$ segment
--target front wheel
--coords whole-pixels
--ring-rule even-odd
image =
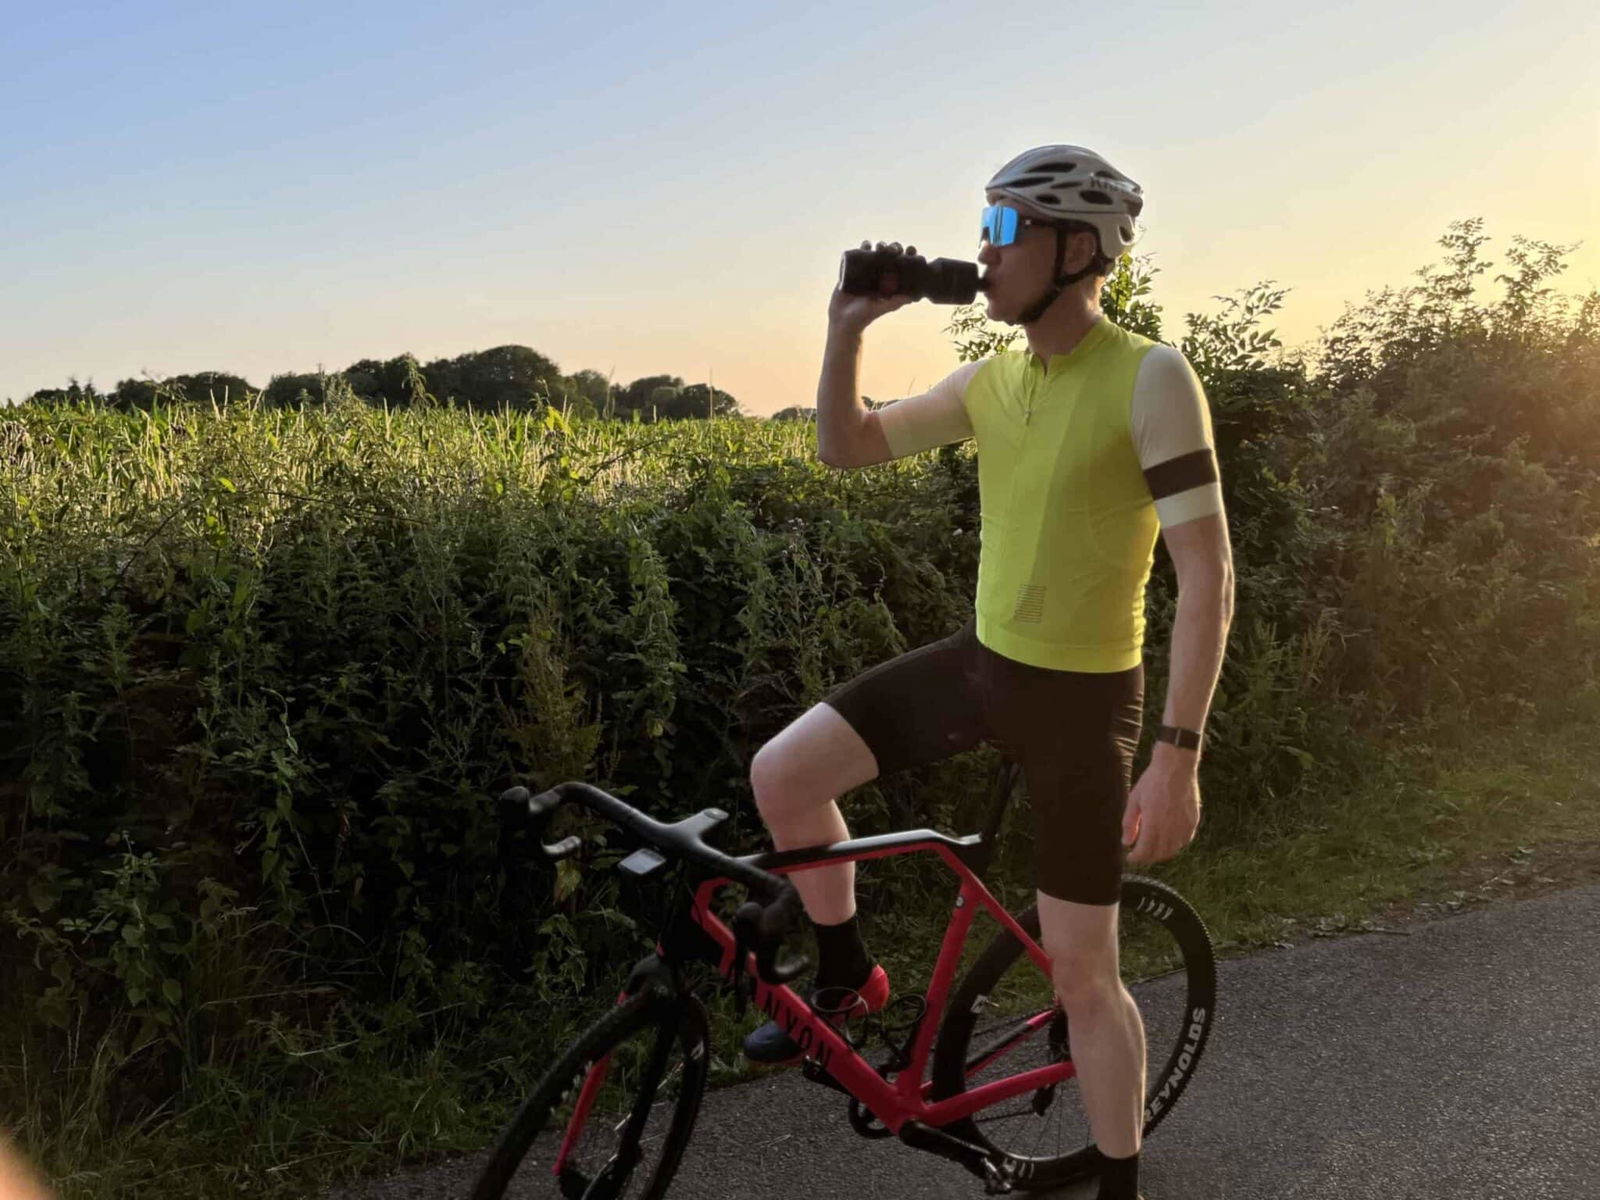
[[[621,1200],[657,1200],[666,1193],[693,1128],[708,1072],[709,1042],[705,1009],[693,995],[670,996],[647,988],[627,998],[578,1038],[543,1075],[495,1147],[471,1195],[473,1200],[496,1200],[508,1194],[533,1200]]]
[[[1120,900],[1118,941],[1121,975],[1140,1012],[1146,1038],[1144,1134],[1152,1132],[1187,1087],[1214,1022],[1216,971],[1211,941],[1201,917],[1173,888],[1143,876],[1124,876]],[[932,1067],[932,1100],[946,1099],[973,1087],[1070,1058],[1068,1021],[1055,1000],[1053,985],[1008,931],[998,934],[957,985],[946,1008]],[[1006,1176],[1018,1189],[1046,1188],[1087,1178],[1100,1168],[1075,1076],[1059,1084],[1013,1098],[947,1126],[949,1132],[989,1148]],[[1034,907],[1016,918],[1031,938],[1039,939],[1039,915]]]

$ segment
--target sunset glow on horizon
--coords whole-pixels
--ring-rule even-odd
[[[592,368],[622,384],[651,373],[715,382],[755,415],[812,403],[838,253],[866,238],[910,242],[930,257],[974,258],[984,180],[1026,146],[1068,141],[1093,147],[1145,189],[1144,239],[1169,340],[1182,336],[1185,317],[1265,279],[1291,290],[1273,324],[1288,345],[1306,344],[1368,290],[1409,285],[1453,220],[1482,216],[1495,275],[1514,234],[1576,248],[1557,289],[1578,295],[1600,286],[1600,16],[1591,2],[1469,0],[1440,13],[1365,0],[1295,14],[1257,1],[1028,18],[1025,10],[967,3],[791,6],[703,3],[684,15],[641,3],[420,6],[362,2],[340,5],[67,4],[13,14],[0,100],[5,110],[0,399],[80,382],[224,369],[252,381],[411,352],[423,361],[512,342],[534,347],[568,372]],[[946,308],[922,303],[891,315],[868,330],[861,389],[881,400],[923,389],[954,366]]]

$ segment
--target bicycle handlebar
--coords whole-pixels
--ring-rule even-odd
[[[539,823],[540,843],[546,855],[557,860],[568,857],[582,847],[581,839],[571,836],[553,844],[544,844],[541,833],[551,814],[564,803],[575,802],[639,836],[648,843],[741,884],[766,903],[746,900],[732,918],[737,948],[747,948],[755,952],[759,976],[768,983],[786,983],[797,977],[808,965],[803,957],[792,957],[780,964],[775,961],[782,940],[797,927],[803,908],[797,891],[790,881],[729,856],[706,844],[701,835],[711,825],[702,814],[670,824],[661,823],[595,786],[574,780],[532,796],[525,787],[513,787],[502,794],[501,802],[526,805],[527,812]]]

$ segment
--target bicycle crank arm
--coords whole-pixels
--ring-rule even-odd
[[[803,1077],[813,1082],[823,1085],[847,1095],[851,1095],[848,1089],[834,1078],[818,1061],[812,1058],[807,1058],[803,1061],[801,1069]]]
[[[907,1145],[930,1152],[958,1163],[984,1181],[987,1195],[1008,1194],[1014,1190],[1011,1182],[1006,1178],[1003,1168],[995,1163],[985,1148],[957,1137],[941,1129],[914,1120],[903,1123],[897,1136]]]

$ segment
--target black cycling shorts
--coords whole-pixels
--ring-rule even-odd
[[[1002,656],[979,643],[971,620],[958,633],[867,670],[823,700],[847,720],[876,757],[880,777],[907,767],[935,762],[987,741],[1021,766],[1035,821],[1035,885],[1044,894],[1068,901],[1106,906],[1118,902],[1124,857],[1121,830],[1142,718],[1143,665],[1115,673],[1086,673],[1036,667]]]

